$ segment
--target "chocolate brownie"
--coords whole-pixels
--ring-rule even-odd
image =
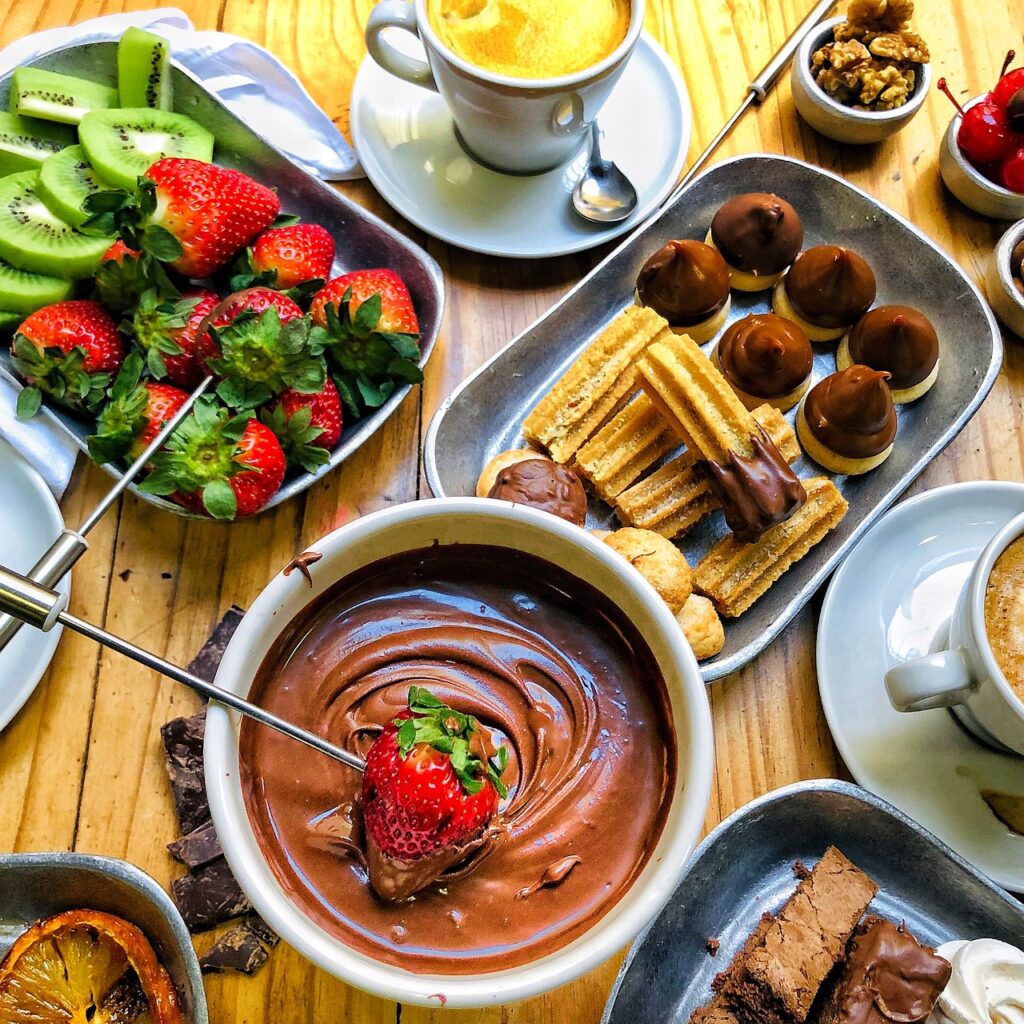
[[[771,915],[766,913],[761,918],[758,926],[732,960],[728,968],[716,975],[712,987],[715,994],[710,1003],[698,1009],[691,1015],[690,1024],[737,1024],[737,1019],[728,1006],[728,999],[742,973],[747,956],[761,943],[772,920]]]
[[[816,1024],[909,1024],[926,1020],[950,978],[951,965],[932,949],[919,943],[903,924],[897,926],[890,921],[870,916],[858,927],[849,943],[846,959],[823,990]]]

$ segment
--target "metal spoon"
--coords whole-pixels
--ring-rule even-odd
[[[588,166],[574,188],[572,195],[573,208],[583,219],[603,223],[613,223],[626,219],[637,208],[638,198],[634,186],[613,161],[603,159],[600,148],[600,131],[595,120],[590,126],[591,140],[591,150]]]

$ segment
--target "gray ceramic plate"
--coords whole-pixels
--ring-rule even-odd
[[[869,910],[895,921],[904,920],[916,938],[933,946],[952,939],[990,937],[1024,948],[1024,908],[922,828],[882,800],[849,783],[825,779],[782,788],[748,804],[717,827],[697,849],[680,886],[655,922],[634,944],[618,976],[602,1018],[602,1024],[686,1024],[692,1012],[710,999],[713,975],[726,968],[764,912],[777,912],[797,884],[791,867],[798,858],[813,865],[829,845],[835,845],[881,887]],[[712,936],[722,943],[716,958],[708,955],[707,940]]]
[[[152,944],[176,986],[187,1021],[191,1024],[208,1024],[207,1008],[199,964],[183,920],[165,892],[150,876],[123,860],[75,853],[0,854],[0,957],[34,921],[68,910],[88,908],[118,915],[141,928]]]
[[[440,267],[428,254],[381,221],[301,169],[270,144],[254,128],[242,122],[184,68],[174,67],[174,108],[194,118],[216,136],[216,162],[235,168],[278,190],[283,211],[323,225],[335,237],[338,253],[333,274],[361,268],[385,266],[399,274],[409,287],[421,327],[421,366],[425,365],[433,349],[443,313],[444,287]],[[307,489],[320,476],[329,472],[370,439],[396,409],[411,389],[408,385],[397,389],[384,405],[352,427],[345,427],[340,444],[331,454],[330,462],[316,474],[290,473],[268,509]],[[116,43],[99,42],[58,48],[33,60],[30,64],[113,85],[116,77]],[[92,430],[89,423],[50,403],[44,411],[86,451],[85,438]],[[180,515],[191,515],[179,506],[161,498],[140,494],[143,500]],[[0,376],[13,380],[8,349],[0,346]],[[0,76],[0,109],[7,109],[10,76]],[[108,465],[107,471],[117,478],[121,473]]]
[[[979,292],[954,262],[911,224],[837,176],[790,158],[756,154],[719,163],[694,181],[656,220],[636,232],[552,309],[462,384],[439,410],[428,430],[424,458],[428,481],[436,496],[472,495],[481,467],[497,452],[522,446],[521,421],[602,326],[632,300],[636,275],[648,256],[670,238],[704,238],[715,210],[728,198],[752,190],[775,192],[791,200],[803,218],[806,246],[837,242],[858,251],[872,264],[878,279],[877,304],[902,303],[920,308],[935,324],[942,342],[940,379],[926,397],[901,411],[895,452],[882,467],[860,478],[834,478],[851,506],[843,522],[739,619],[726,621],[726,649],[715,659],[701,663],[705,681],[712,681],[749,663],[791,620],[870,525],[958,433],[991,389],[1002,361],[1001,338],[993,317]],[[693,566],[725,531],[721,515],[713,515],[684,537],[680,546]],[[769,308],[770,292],[750,295],[734,291],[730,320]],[[835,370],[834,344],[815,346],[815,380]],[[592,500],[587,526],[614,529],[618,524],[609,507]],[[802,477],[821,474],[824,470],[802,457],[796,468]]]

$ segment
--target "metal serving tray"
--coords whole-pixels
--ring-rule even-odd
[[[865,531],[964,426],[993,385],[1002,359],[1001,338],[993,317],[977,289],[952,260],[914,226],[839,177],[799,161],[771,155],[751,155],[719,163],[699,177],[654,221],[637,231],[561,301],[462,384],[442,406],[429,427],[424,454],[426,477],[437,496],[473,494],[481,467],[497,452],[522,446],[521,421],[598,331],[632,300],[637,273],[649,255],[670,238],[704,238],[715,210],[729,197],[752,190],[774,192],[790,199],[802,215],[807,247],[828,242],[842,244],[859,252],[872,264],[878,279],[878,304],[900,302],[918,307],[935,323],[943,346],[938,382],[924,399],[900,409],[900,426],[895,451],[882,467],[859,478],[833,477],[851,506],[843,522],[737,620],[726,620],[726,645],[720,656],[701,664],[708,683],[747,664],[781,632]],[[711,515],[682,539],[680,546],[693,566],[725,531],[722,515]],[[769,292],[751,295],[733,291],[730,321],[769,308]],[[620,525],[607,505],[592,499],[587,526],[613,529]],[[815,345],[815,380],[835,370],[835,345]],[[825,472],[803,457],[795,465],[802,478]]]
[[[216,136],[215,161],[242,171],[279,191],[282,210],[323,225],[336,239],[338,253],[332,275],[356,269],[384,266],[396,271],[408,285],[421,327],[421,368],[425,365],[433,350],[443,314],[444,294],[443,274],[435,260],[388,225],[339,194],[333,188],[296,166],[252,127],[240,120],[187,70],[175,64],[173,80],[175,109],[192,117]],[[369,440],[401,403],[412,386],[399,387],[384,405],[352,427],[345,427],[340,444],[331,454],[329,463],[315,474],[290,472],[281,489],[265,507],[270,508],[307,489],[317,478],[329,472]],[[116,82],[116,42],[97,42],[55,48],[29,64],[112,85]],[[92,431],[88,422],[47,401],[43,414],[62,427],[86,453],[85,439]],[[131,489],[144,501],[180,515],[197,518],[183,508],[160,497],[139,493],[133,485]],[[0,375],[16,383],[7,346],[0,347]],[[10,77],[0,75],[0,109],[7,109]],[[105,470],[117,479],[121,471],[106,465]]]
[[[112,858],[65,852],[0,855],[0,958],[21,934],[35,921],[67,910],[88,908],[118,915],[141,928],[151,942],[177,988],[186,1020],[193,1024],[208,1024],[208,1013],[200,968],[185,924],[168,896],[151,877],[127,862]]]
[[[868,910],[895,921],[904,920],[917,939],[934,946],[952,939],[990,937],[1024,948],[1024,907],[921,827],[886,802],[849,783],[823,779],[786,787],[751,802],[720,824],[698,847],[676,892],[658,918],[634,944],[615,982],[601,1024],[686,1024],[692,1012],[711,998],[711,982],[716,973],[726,968],[765,912],[776,912],[796,887],[792,866],[798,858],[812,866],[830,845],[835,845],[881,887]],[[709,956],[707,940],[713,937],[722,943],[716,957]]]

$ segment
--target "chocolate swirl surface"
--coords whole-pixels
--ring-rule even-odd
[[[810,323],[824,328],[837,328],[854,324],[870,307],[876,296],[876,283],[873,271],[863,258],[851,250],[836,245],[822,245],[806,250],[794,262],[785,279],[786,294],[797,312]]]
[[[728,200],[715,214],[711,226],[712,240],[729,264],[738,270],[759,275],[770,275],[779,273],[791,264],[801,249],[804,235],[802,223],[798,214],[791,204],[777,195],[765,193],[747,193]]]
[[[865,314],[852,329],[848,339],[851,361],[890,373],[890,387],[897,389],[910,388],[926,379],[934,368],[939,358],[938,337],[932,324],[922,313],[911,307],[900,305],[879,306]]]
[[[727,265],[718,251],[705,243],[692,240],[671,240],[647,260],[639,273],[636,286],[641,303],[653,309],[674,326],[692,326],[711,318],[724,306],[730,295],[730,277]]]
[[[718,358],[722,371],[731,384],[750,395],[768,398],[777,398],[791,393],[805,381],[813,369],[813,354],[810,342],[803,330],[789,319],[769,313],[754,313],[736,321],[725,331],[718,345]]]
[[[881,453],[893,443],[897,430],[897,415],[886,381],[889,375],[885,372],[856,364],[823,379],[809,391],[805,400],[804,411],[808,429],[826,447],[842,456],[855,459],[870,458]]]
[[[651,652],[637,630],[606,597],[544,560],[505,548],[448,544],[385,559],[344,578],[289,625],[268,654],[254,682],[253,696],[262,705],[363,754],[381,729],[406,703],[410,683],[425,686],[447,703],[480,719],[489,745],[507,744],[511,756],[503,778],[511,791],[482,839],[440,881],[399,904],[381,901],[368,886],[360,832],[358,774],[326,759],[301,753],[283,736],[244,722],[241,739],[242,780],[249,816],[260,846],[283,887],[308,916],[356,950],[415,972],[468,973],[500,969],[528,962],[567,944],[617,903],[647,861],[662,831],[675,781],[676,755],[665,687]]]

